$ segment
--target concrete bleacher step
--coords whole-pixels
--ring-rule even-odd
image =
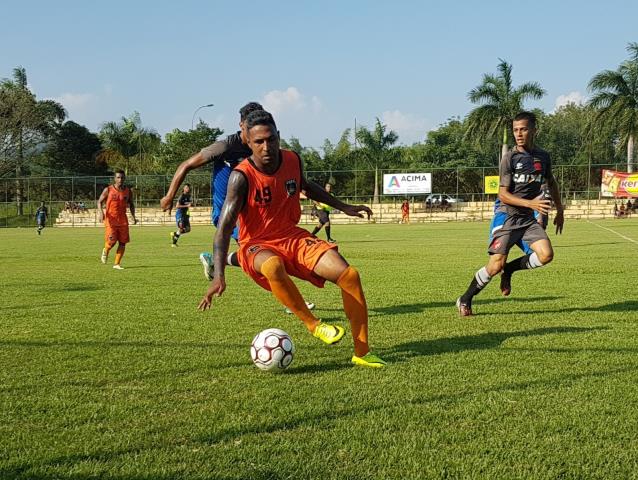
[[[410,219],[412,223],[431,222],[462,221],[489,221],[493,215],[493,202],[467,202],[451,206],[449,210],[431,209],[419,204],[412,204]],[[601,219],[614,217],[614,200],[571,200],[566,203],[565,217],[570,219],[591,218]],[[76,213],[64,211],[59,214],[55,221],[55,226],[66,227],[102,226],[97,221],[97,212],[93,209],[84,212]],[[138,225],[174,225],[174,212],[170,215],[156,207],[138,207],[137,211]],[[379,223],[398,223],[401,219],[400,204],[370,205],[373,212],[372,222]],[[211,207],[192,207],[191,212],[191,224],[196,225],[210,225]],[[348,216],[340,212],[335,211],[331,216],[331,221],[336,224],[368,223],[368,220]],[[301,224],[311,224],[317,221],[310,216],[311,209],[309,205],[302,205]]]

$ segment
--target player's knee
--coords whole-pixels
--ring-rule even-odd
[[[504,266],[504,262],[497,262],[499,263],[494,263],[486,265],[486,270],[489,276],[493,277],[497,275],[503,270]]]
[[[546,265],[552,261],[554,257],[554,253],[552,249],[538,253],[537,254],[540,262],[544,265]]]
[[[345,286],[361,286],[361,280],[360,275],[357,269],[353,266],[347,265],[345,269],[340,274],[336,283],[339,286],[343,288]]]
[[[279,256],[273,255],[264,261],[261,267],[261,272],[267,279],[271,280],[275,280],[283,278],[287,275],[285,268],[284,262]]]

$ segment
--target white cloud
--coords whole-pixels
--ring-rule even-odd
[[[67,119],[86,126],[89,128],[96,128],[102,120],[99,114],[100,109],[99,106],[100,101],[97,95],[90,93],[71,93],[67,92],[51,99],[61,104],[67,112]]]
[[[297,87],[292,86],[284,90],[273,90],[265,94],[261,102],[264,108],[275,116],[296,112],[300,112],[306,110],[309,105],[313,112],[318,113],[323,107],[321,101],[318,97],[312,96],[308,102],[306,95],[302,94]]]
[[[94,102],[98,98],[94,95],[89,93],[65,93],[52,99],[62,104],[67,110],[71,116],[76,113],[81,113]]]
[[[424,118],[417,115],[402,112],[397,110],[383,112],[381,119],[382,123],[386,124],[389,130],[393,130],[398,134],[400,143],[409,144],[416,142],[423,141],[427,131],[431,129],[430,122]]]
[[[577,91],[573,91],[565,95],[558,96],[555,102],[554,111],[558,110],[560,107],[565,106],[569,104],[581,105],[585,103],[585,99],[584,95]]]

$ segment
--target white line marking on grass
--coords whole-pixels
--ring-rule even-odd
[[[617,235],[624,239],[634,243],[638,245],[638,241],[623,235],[620,233],[610,228],[600,225],[589,220],[586,221],[600,228],[604,229]]]

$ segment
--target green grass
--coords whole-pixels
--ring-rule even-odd
[[[636,294],[636,244],[588,222],[568,222],[563,237],[552,236],[557,251],[554,265],[515,275],[513,296],[503,299],[495,281],[475,300],[475,318],[459,319],[453,303],[485,260],[487,224],[334,226],[333,232],[345,257],[361,271],[370,310],[370,332],[374,350],[390,363],[384,371],[351,367],[351,337],[332,347],[322,345],[266,293],[236,269],[227,271],[228,291],[206,314],[195,310],[206,286],[196,255],[210,244],[212,228],[198,227],[171,250],[166,228],[134,228],[121,273],[99,263],[102,240],[101,229],[46,229],[40,238],[33,229],[0,230],[2,266],[0,357],[0,479],[234,479],[601,478],[638,478],[638,302]],[[261,373],[248,359],[251,337],[266,327],[281,327],[292,335],[298,351],[291,367],[282,374]],[[302,294],[316,304],[318,317],[345,325],[338,288],[332,285],[320,290],[303,283]],[[638,219],[595,222],[638,241]]]

